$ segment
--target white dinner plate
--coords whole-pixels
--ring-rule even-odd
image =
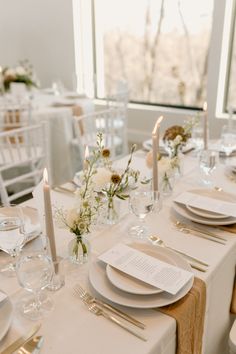
[[[146,283],[135,278],[123,272],[116,269],[109,265],[107,265],[106,270],[107,276],[111,283],[119,289],[132,294],[143,295],[147,295],[156,294],[162,292],[162,290]],[[163,248],[145,248],[145,253],[164,262],[168,263],[172,265],[177,266],[176,262],[173,257],[163,252]]]
[[[152,308],[164,306],[173,303],[177,301],[187,294],[192,287],[194,279],[193,277],[177,294],[173,295],[169,294],[164,291],[158,294],[148,295],[141,295],[131,294],[123,291],[112,285],[108,278],[106,274],[106,264],[101,261],[96,261],[91,264],[89,272],[89,279],[91,284],[96,291],[105,298],[109,300],[114,303],[133,308]],[[192,272],[190,265],[179,255],[172,251],[168,249],[157,246],[142,244],[132,244],[132,246],[144,252],[152,251],[157,250],[157,252],[160,252],[160,247],[162,252],[168,256],[173,259],[177,266],[187,271]]]
[[[24,206],[26,207],[22,207],[25,216],[26,216],[25,220],[27,233],[26,234],[26,242],[28,242],[32,240],[38,236],[41,232],[41,229],[38,218],[38,213],[36,209],[30,207]],[[4,231],[0,231],[0,250],[4,250],[3,244],[1,244],[2,239],[4,243],[4,237],[7,237],[7,235]],[[4,208],[5,207],[1,208],[1,215],[4,215]]]
[[[186,207],[189,211],[198,216],[199,216],[210,219],[224,219],[229,217],[229,216],[218,213],[212,211],[206,210],[199,208],[188,205],[186,205]]]
[[[149,151],[152,149],[152,139],[148,139],[150,140],[147,140],[142,143],[144,150]],[[168,155],[167,149],[166,151],[162,138],[161,140],[160,138],[160,147],[159,145],[160,153],[163,155]],[[184,146],[183,145],[182,151],[183,153],[187,153],[187,152],[192,150],[194,146],[193,144],[189,142],[189,143]]]
[[[7,298],[0,302],[0,340],[5,336],[11,324],[13,315],[13,306],[8,296]]]
[[[236,218],[234,217],[230,217],[223,219],[209,219],[204,217],[198,216],[194,214],[185,207],[184,205],[173,202],[173,208],[177,213],[186,218],[190,220],[201,224],[208,225],[216,226],[219,225],[230,225],[236,223]]]

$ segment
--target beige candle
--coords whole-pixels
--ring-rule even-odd
[[[44,196],[44,202],[45,218],[46,230],[46,234],[49,240],[51,255],[53,262],[56,262],[57,258],[56,247],[55,241],[54,230],[52,212],[51,202],[50,191],[50,187],[48,183],[48,175],[47,170],[45,167],[43,176],[44,184],[43,188]]]
[[[207,150],[208,148],[208,121],[207,106],[207,102],[204,102],[203,106],[204,118],[204,150]]]
[[[158,162],[157,158],[159,153],[159,134],[160,124],[163,118],[163,116],[160,116],[157,120],[153,130],[152,133],[152,144],[153,162],[153,191],[158,191]]]

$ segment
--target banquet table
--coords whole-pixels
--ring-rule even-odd
[[[75,93],[66,93],[63,95],[56,96],[43,91],[39,92],[34,95],[33,102],[33,108],[32,115],[33,121],[38,122],[44,121],[48,122],[47,131],[48,165],[49,165],[50,179],[52,185],[59,185],[73,178],[75,172],[82,168],[82,163],[79,150],[73,149],[71,142],[74,138],[73,121],[73,107],[80,107],[82,115],[94,111],[94,105],[92,100],[86,97],[77,97]]]
[[[135,218],[127,212],[123,212],[119,222],[112,226],[100,225],[90,234],[91,254],[89,262],[81,266],[76,266],[65,260],[65,286],[56,292],[49,292],[56,306],[49,316],[41,321],[42,325],[38,333],[44,336],[44,344],[41,350],[42,354],[78,353],[89,354],[127,353],[131,351],[137,354],[174,354],[176,350],[176,323],[173,318],[153,309],[140,309],[117,306],[146,324],[145,335],[148,340],[144,342],[102,317],[90,313],[81,300],[74,296],[73,289],[74,285],[79,283],[98,297],[88,279],[89,268],[98,255],[119,242],[128,243],[132,241],[128,236],[127,230]],[[159,235],[167,244],[201,259],[210,264],[209,269],[205,273],[192,269],[195,276],[203,280],[206,284],[207,295],[205,321],[203,340],[203,354],[228,354],[228,337],[231,324],[230,305],[234,281],[236,258],[236,235],[225,231],[219,233],[227,239],[226,245],[219,244],[193,235],[188,235],[173,227],[171,220],[173,200],[180,192],[194,188],[201,188],[196,157],[185,156],[184,161],[184,175],[176,184],[172,195],[163,199],[162,209],[158,213],[154,212],[147,216],[147,221],[151,234]],[[7,334],[0,343],[0,351],[6,347],[22,333],[34,324],[23,317],[15,310],[12,324]],[[15,305],[25,291],[20,288],[16,278],[7,278],[0,274],[0,288],[7,293]],[[59,225],[55,224],[57,251],[60,256],[67,258],[67,246],[71,237],[70,233]],[[214,178],[214,185],[230,192],[235,191],[235,182],[229,180],[225,175],[225,166],[220,164]],[[57,206],[70,207],[73,203],[73,195],[57,191],[52,191],[53,204]],[[132,166],[139,169],[144,177],[150,174],[145,163],[145,154],[139,150],[134,156]],[[39,238],[25,246],[30,249],[35,247],[36,243],[40,242]],[[24,204],[30,207],[37,207],[33,199]],[[118,166],[125,166],[127,158],[118,161]],[[0,260],[8,257],[2,252],[0,256]]]
[[[75,137],[73,126],[73,108],[75,107],[79,108],[80,114],[86,114],[92,112],[94,108],[93,100],[87,97],[78,95],[74,92],[69,92],[59,95],[54,95],[51,90],[38,90],[33,92],[30,94],[31,104],[31,123],[46,122],[46,127],[47,159],[47,163],[49,171],[49,176],[51,185],[56,186],[61,184],[73,178],[74,174],[82,168],[82,163],[79,148],[72,146],[71,142]]]

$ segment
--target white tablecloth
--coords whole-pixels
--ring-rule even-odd
[[[47,146],[48,144],[48,160],[50,175],[50,183],[53,185],[59,185],[73,178],[75,172],[82,168],[81,156],[79,154],[79,149],[76,151],[72,149],[71,141],[74,137],[72,109],[72,105],[78,105],[81,107],[84,114],[88,113],[94,110],[93,100],[86,98],[78,98],[72,99],[61,96],[56,96],[48,94],[36,93],[34,96],[32,103],[33,107],[32,114],[32,120],[37,122],[44,121],[48,122]],[[71,104],[71,106],[65,107],[59,107],[60,104]]]
[[[88,274],[89,264],[78,267],[67,264],[70,269],[67,273],[65,287],[57,292],[51,293],[56,307],[47,319],[42,320],[42,326],[39,333],[45,336],[45,343],[42,349],[42,354],[78,353],[89,354],[118,354],[132,352],[139,354],[175,354],[175,338],[176,324],[173,318],[153,310],[140,310],[125,308],[126,311],[145,323],[148,328],[144,331],[149,341],[143,342],[105,319],[91,314],[81,302],[73,296],[73,285],[78,282],[92,290],[88,282]],[[199,186],[198,173],[196,167],[196,162],[193,158],[185,157],[185,177],[176,184],[174,192],[172,196],[164,200],[163,207],[159,214],[151,214],[148,218],[151,233],[157,234],[168,244],[203,260],[210,264],[209,269],[205,274],[193,269],[194,274],[206,282],[207,290],[207,302],[204,335],[204,354],[226,354],[229,329],[231,324],[229,311],[235,271],[236,253],[236,235],[225,232],[221,232],[228,240],[226,245],[219,244],[191,235],[187,235],[176,230],[171,224],[170,217],[172,198],[179,192]],[[114,243],[128,240],[127,233],[128,226],[132,220],[132,216],[126,214],[118,224],[111,227],[99,227],[91,234],[92,256],[90,262],[101,252],[113,245]],[[0,344],[0,351],[28,327],[32,326],[31,322],[24,319],[16,312],[13,323],[8,334]],[[15,303],[25,291],[21,290],[15,278],[8,279],[0,275],[0,288],[8,293]],[[56,238],[58,253],[63,256],[67,256],[67,244],[71,237],[67,230],[56,228]],[[227,180],[224,175],[223,167],[220,167],[214,184],[229,191],[235,190],[235,183]],[[61,205],[65,207],[70,206],[74,202],[68,194],[53,192],[54,204]],[[144,160],[137,154],[132,163],[144,171],[145,167]],[[28,204],[35,205],[32,199]]]

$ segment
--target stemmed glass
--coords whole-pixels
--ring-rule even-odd
[[[217,151],[209,150],[204,150],[200,153],[199,158],[199,165],[201,173],[203,183],[207,185],[211,185],[212,183],[212,175],[216,168],[218,164],[219,160],[219,154]]]
[[[18,280],[21,286],[28,291],[32,293],[32,295],[22,299],[23,300],[19,301],[17,306],[21,313],[26,317],[32,320],[37,320],[42,318],[46,315],[52,310],[53,306],[52,300],[44,293],[41,291],[44,289],[50,284],[53,274],[53,264],[50,257],[43,253],[39,254],[32,253],[21,257],[18,261],[16,265],[16,272]]]
[[[136,190],[130,193],[129,202],[130,211],[138,217],[140,222],[138,225],[132,226],[129,230],[129,235],[133,237],[140,238],[144,238],[147,236],[148,230],[145,221],[146,216],[153,211],[155,204],[156,199],[155,192],[151,191],[138,191]]]
[[[236,148],[236,131],[230,128],[230,127],[226,125],[224,126],[223,126],[221,134],[221,148],[222,150],[226,155],[227,158]]]
[[[22,208],[18,205],[13,204],[8,206],[0,206],[0,248],[7,253],[14,259],[20,254],[21,250],[25,243],[25,234],[23,231],[24,220],[22,212]],[[1,268],[1,272],[8,276],[15,276],[15,262],[11,261],[11,262],[6,264]]]

